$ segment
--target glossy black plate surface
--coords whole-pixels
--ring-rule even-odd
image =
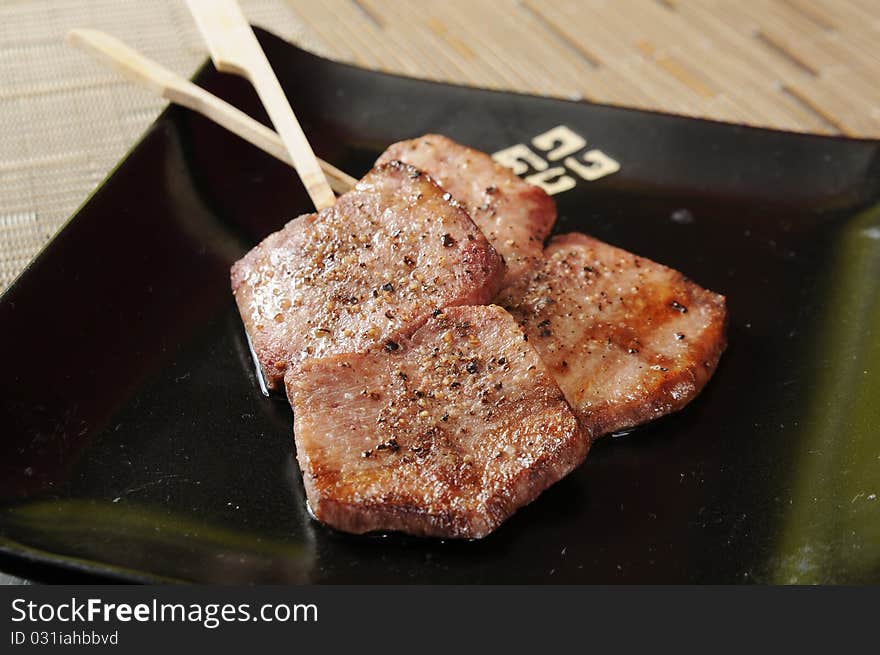
[[[676,268],[729,299],[731,343],[710,386],[686,411],[595,447],[586,464],[482,542],[442,542],[393,536],[357,538],[330,531],[309,519],[294,455],[291,413],[285,402],[262,397],[228,284],[228,267],[256,242],[310,205],[293,171],[189,111],[172,108],[161,116],[134,150],[0,301],[0,546],[7,562],[34,560],[127,579],[263,583],[475,583],[880,582],[880,148],[879,143],[778,133],[635,111],[412,81],[327,62],[261,32],[260,38],[319,156],[358,176],[389,142],[435,131],[491,152],[522,142],[547,159],[531,138],[563,124],[589,141],[575,156],[596,147],[622,164],[620,172],[558,194],[559,231],[581,230]],[[197,82],[265,121],[248,84],[205,67]]]

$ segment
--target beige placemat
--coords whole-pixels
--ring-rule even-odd
[[[319,54],[369,67],[434,79],[590,100],[800,131],[880,137],[880,0],[469,0],[425,1],[383,0],[241,0],[250,20]],[[71,27],[93,27],[107,31],[175,70],[188,75],[204,60],[205,51],[182,0],[5,0],[0,3],[0,288],[4,289],[118,161],[165,104],[116,77],[63,43],[63,36]]]

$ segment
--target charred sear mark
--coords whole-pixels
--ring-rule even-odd
[[[393,453],[398,451],[400,447],[396,439],[392,437],[386,441],[376,446],[375,450],[380,451],[389,451]]]

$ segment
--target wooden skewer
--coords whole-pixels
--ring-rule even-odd
[[[277,134],[235,107],[131,48],[117,39],[98,30],[86,29],[74,29],[66,36],[69,43],[93,55],[99,61],[120,73],[128,79],[172,102],[197,112],[285,163],[293,165],[290,154]],[[319,164],[334,191],[341,194],[349,190],[356,184],[357,180],[329,163],[319,159]]]
[[[219,71],[237,74],[247,78],[255,88],[277,132],[290,154],[294,165],[316,208],[322,209],[335,204],[335,197],[280,85],[253,31],[235,0],[187,0],[187,4],[209,48],[214,65]]]

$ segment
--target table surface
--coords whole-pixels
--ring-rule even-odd
[[[241,0],[248,19],[316,53],[369,68],[444,81],[614,104],[796,131],[880,138],[880,2],[874,0],[497,0]],[[63,36],[72,27],[91,27],[107,31],[179,73],[189,75],[206,59],[206,50],[182,0],[8,0],[0,5],[0,145],[0,289],[1,293],[107,174],[166,104],[130,84],[64,43]]]

